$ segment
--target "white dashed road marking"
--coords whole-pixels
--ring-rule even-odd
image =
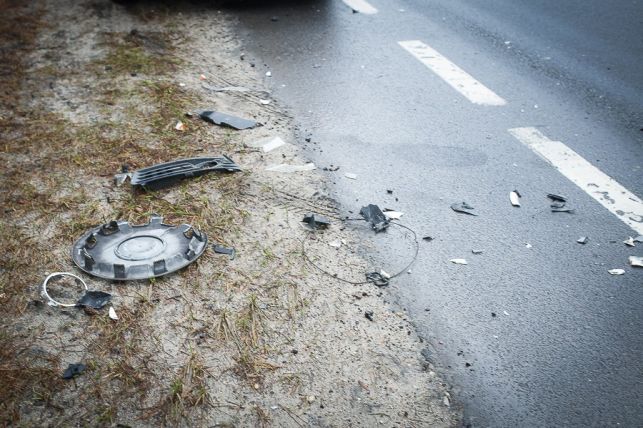
[[[532,127],[521,127],[508,130],[511,134],[556,168],[564,175],[615,215],[639,234],[643,234],[643,203],[640,198],[635,195],[613,179],[605,174],[560,141],[550,140],[537,129]]]
[[[375,14],[379,11],[365,0],[343,0],[343,2],[354,10],[360,13],[367,14]]]
[[[481,105],[498,106],[506,105],[506,101],[449,60],[431,47],[418,40],[399,41],[398,44],[406,50],[450,85],[473,103]]]

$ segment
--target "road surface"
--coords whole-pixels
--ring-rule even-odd
[[[453,385],[456,402],[464,407],[466,425],[488,427],[543,426],[640,426],[643,422],[643,269],[628,266],[628,256],[643,256],[643,242],[632,248],[622,243],[626,238],[643,234],[643,107],[643,2],[639,1],[458,0],[402,1],[327,0],[323,1],[273,2],[233,8],[250,60],[273,75],[265,78],[279,100],[289,106],[300,126],[300,140],[317,166],[341,165],[341,170],[329,173],[336,197],[348,212],[370,202],[404,211],[403,223],[434,240],[421,242],[419,258],[409,274],[395,280],[390,289],[400,304],[407,308],[428,345],[426,354]],[[548,193],[564,194],[575,213],[551,213]],[[454,213],[449,205],[466,200],[479,216]],[[381,247],[380,257],[397,261],[405,248]],[[509,192],[519,190],[521,207],[511,207]],[[448,262],[453,258],[466,258],[467,266]],[[614,268],[624,269],[624,276],[607,273]],[[357,174],[356,181],[344,176],[345,171]],[[576,243],[583,236],[590,238],[587,244]]]

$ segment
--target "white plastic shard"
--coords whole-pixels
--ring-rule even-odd
[[[118,320],[118,317],[113,307],[111,305],[108,312],[108,314],[110,319],[114,320]]]
[[[635,245],[635,241],[633,237],[629,237],[629,238],[622,242],[628,246],[634,247]]]
[[[178,121],[175,126],[175,129],[181,131],[185,131],[186,128],[185,127],[184,123],[182,121]]]
[[[284,140],[278,136],[270,137],[253,142],[248,144],[249,147],[262,148],[263,152],[268,152],[273,150],[286,144]]]
[[[630,265],[634,267],[643,267],[643,257],[631,256],[630,255],[628,259],[630,264]]]
[[[622,269],[612,269],[607,271],[612,275],[622,275],[626,272]]]
[[[393,220],[399,219],[404,213],[396,211],[384,211],[383,213],[388,219]]]
[[[340,240],[336,240],[328,243],[329,246],[336,248],[340,248],[342,246],[342,242]]]
[[[274,172],[289,173],[309,171],[316,169],[316,168],[314,163],[309,163],[304,165],[296,165],[284,164],[274,165],[267,168],[266,167],[266,171]]]
[[[348,173],[348,172],[344,174],[346,178],[353,179],[353,180],[357,179],[357,174],[352,173]]]
[[[449,261],[455,264],[467,265],[469,263],[465,260],[467,259],[450,259]]]
[[[511,193],[510,191],[510,200],[512,205],[516,207],[520,207],[521,205],[519,201],[520,196],[519,195],[516,191],[512,191]]]
[[[267,105],[271,103],[271,100],[267,99],[259,99],[260,104],[265,105]]]

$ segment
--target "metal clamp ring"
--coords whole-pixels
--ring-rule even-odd
[[[46,277],[43,283],[42,288],[42,295],[49,300],[49,305],[54,306],[71,307],[75,307],[76,303],[71,304],[67,304],[61,303],[55,300],[48,294],[47,287],[48,282],[54,277],[69,276],[74,278],[82,284],[86,292],[88,290],[88,286],[81,278],[74,274],[66,272],[55,272]]]

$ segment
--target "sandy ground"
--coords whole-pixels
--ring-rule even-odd
[[[1,0],[3,78],[0,109],[2,204],[0,275],[1,326],[0,419],[4,425],[47,426],[455,426],[460,419],[447,388],[421,355],[423,345],[404,313],[386,303],[387,291],[370,284],[350,285],[331,276],[361,282],[373,262],[366,261],[371,230],[343,223],[320,175],[313,171],[286,173],[266,171],[271,165],[305,165],[289,114],[270,94],[271,79],[240,54],[243,50],[232,33],[233,18],[216,7],[182,3],[139,3],[126,7],[106,1],[46,1],[33,4]],[[144,224],[152,214],[162,215],[169,224],[189,223],[205,232],[213,242],[236,248],[234,261],[209,249],[197,262],[174,274],[147,281],[111,282],[87,275],[75,267],[69,255],[71,244],[90,227],[117,219]],[[112,177],[125,165],[134,169],[177,158],[229,154],[244,170],[234,174],[212,174],[155,192],[133,192],[129,185],[116,186]],[[75,272],[92,288],[111,293],[118,320],[109,319],[106,308],[96,311],[48,306],[40,295],[41,281],[52,271]],[[259,121],[263,126],[243,131],[220,128],[184,114],[208,107]],[[300,221],[310,211],[328,216],[334,223],[324,232],[311,233]],[[252,142],[278,135],[288,144],[266,153]],[[88,369],[70,381],[60,377],[70,363],[84,363]],[[79,294],[61,284],[51,292],[72,299]],[[243,86],[247,92],[214,92],[210,87]],[[307,261],[303,254],[330,274],[326,275]],[[174,129],[179,120],[185,124],[184,132]],[[392,232],[409,239],[405,231]]]

